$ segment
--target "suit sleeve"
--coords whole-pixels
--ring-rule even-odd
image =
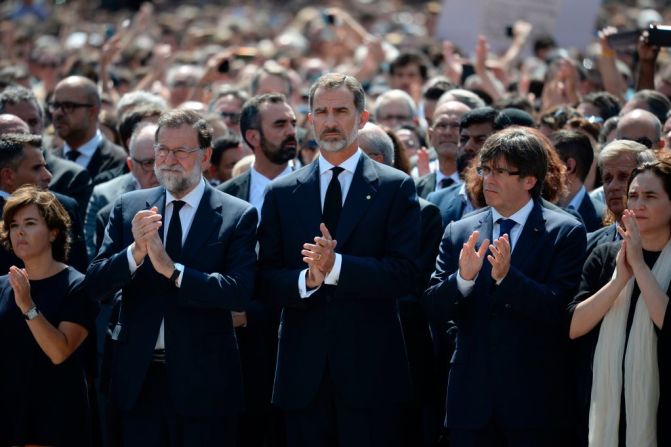
[[[241,311],[245,310],[250,301],[253,292],[256,263],[256,233],[258,217],[257,211],[251,205],[237,220],[232,236],[226,247],[225,262],[220,271],[208,273],[202,272],[185,265],[182,281],[177,294],[178,305],[201,308],[214,308]]]
[[[78,204],[74,199],[71,201],[72,209],[70,213],[71,221],[71,233],[72,239],[69,260],[69,264],[81,273],[85,273],[88,265],[88,258],[85,244],[83,228],[81,220],[81,216]]]
[[[512,311],[523,317],[541,321],[551,325],[563,324],[564,320],[561,316],[565,314],[568,304],[577,290],[585,255],[586,241],[584,226],[580,225],[569,226],[567,231],[560,231],[555,242],[552,255],[547,254],[547,260],[539,259],[538,262],[553,262],[548,270],[549,274],[546,281],[540,282],[528,277],[513,266],[502,281],[495,289],[493,299]]]
[[[284,262],[284,253],[281,220],[279,214],[280,210],[275,191],[271,186],[267,191],[264,201],[261,216],[261,223],[259,229],[259,272],[257,280],[257,290],[261,299],[275,306],[298,306],[302,304],[298,288],[298,276],[305,266],[298,268],[286,268]]]
[[[341,272],[335,296],[344,295],[353,299],[393,299],[414,293],[414,286],[419,270],[420,216],[417,198],[413,181],[410,177],[406,177],[400,184],[391,203],[391,207],[385,219],[380,219],[380,224],[385,226],[386,236],[383,253],[374,257],[360,257],[343,253]],[[381,231],[371,227],[368,231]]]
[[[88,267],[86,277],[87,285],[92,292],[92,296],[96,299],[105,299],[109,294],[121,289],[131,282],[132,277],[129,268],[126,250],[129,246],[124,241],[124,219],[123,210],[124,200],[122,196],[115,202],[99,253]]]
[[[102,197],[94,191],[89,201],[86,211],[86,215],[84,223],[84,231],[87,251],[90,259],[92,259],[96,255],[94,237],[96,230],[96,217],[98,212],[103,204]]]
[[[422,297],[422,304],[431,319],[439,321],[458,319],[458,314],[461,306],[465,298],[461,293],[457,287],[458,259],[461,248],[456,246],[457,245],[453,238],[453,234],[454,224],[449,224],[446,228],[441,241],[434,271],[429,282],[429,286]]]

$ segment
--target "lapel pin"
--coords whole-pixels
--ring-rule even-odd
[[[370,194],[369,196],[368,194],[366,197],[367,200],[370,200],[371,198]]]

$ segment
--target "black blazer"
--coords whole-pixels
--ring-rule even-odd
[[[266,193],[259,232],[260,253],[259,258],[258,293],[264,301],[283,306],[279,332],[279,344],[273,402],[284,409],[303,409],[313,398],[327,369],[342,400],[361,408],[378,407],[386,402],[405,401],[411,396],[407,359],[396,304],[398,298],[412,293],[418,272],[419,226],[419,209],[412,179],[399,171],[372,161],[362,153],[345,201],[336,234],[336,252],[343,254],[338,286],[323,286],[307,299],[301,299],[298,290],[298,276],[307,267],[301,254],[302,245],[320,234],[321,208],[318,161],[271,183]]]
[[[602,220],[601,216],[597,214],[596,209],[589,195],[586,193],[577,210],[580,215],[584,223],[587,233],[592,232],[597,230],[603,227]]]
[[[428,312],[445,320],[453,320],[459,330],[449,376],[446,423],[449,428],[464,429],[481,429],[494,418],[496,424],[509,429],[542,429],[565,426],[567,422],[567,371],[566,359],[567,327],[566,308],[577,288],[585,250],[585,228],[572,217],[548,209],[536,202],[515,246],[509,272],[498,286],[491,279],[491,263],[486,260],[475,281],[474,289],[464,297],[457,287],[458,261],[461,249],[474,230],[480,231],[477,247],[487,238],[491,240],[493,224],[491,208],[467,216],[447,226],[441,244],[435,272],[422,300]]]
[[[126,172],[125,166],[128,155],[124,149],[108,140],[103,136],[90,161],[86,168],[92,178],[93,185],[99,184],[114,178],[117,174],[111,176],[105,171],[115,171],[120,175]],[[54,149],[54,154],[64,159],[64,147]]]
[[[218,186],[217,189],[221,191],[241,199],[242,200],[249,202],[251,179],[251,170],[249,170],[236,177],[232,178]]]
[[[436,187],[436,177],[437,177],[435,172],[431,172],[415,180],[415,184],[418,196],[425,199],[429,196],[428,195],[435,191]]]
[[[130,192],[121,196],[115,203],[100,251],[87,271],[87,280],[95,297],[104,297],[122,288],[122,304],[118,322],[113,331],[115,346],[110,374],[110,398],[123,410],[128,411],[134,406],[148,370],[162,319],[165,323],[166,365],[168,385],[177,413],[190,417],[209,417],[228,413],[242,405],[242,386],[238,353],[230,311],[245,309],[253,291],[257,213],[250,205],[207,186],[184,244],[182,262],[185,266],[181,287],[177,288],[167,279],[155,271],[148,256],[132,277],[128,266],[127,247],[132,243],[131,220],[138,211],[156,206],[163,215],[165,206],[165,189],[160,187]]]
[[[75,163],[56,156],[48,150],[43,150],[46,164],[52,176],[49,186],[50,191],[57,192],[73,198],[77,202],[82,220],[93,188],[91,177],[86,169]]]

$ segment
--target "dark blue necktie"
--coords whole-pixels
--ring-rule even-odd
[[[503,236],[504,234],[508,234],[511,247],[513,242],[512,239],[511,230],[517,222],[511,219],[500,218],[496,221],[499,225],[499,237]]]
[[[326,192],[323,208],[322,220],[332,236],[335,236],[339,218],[342,208],[342,192],[340,183],[338,179],[339,174],[345,169],[337,166],[330,169],[333,175]]]
[[[449,177],[444,177],[446,178],[442,178],[439,183],[439,189],[443,189],[448,187],[454,184],[455,180]]]

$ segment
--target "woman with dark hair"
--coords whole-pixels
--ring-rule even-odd
[[[53,194],[40,190],[33,186],[25,186],[16,190],[6,201],[0,228],[0,242],[24,262],[25,268],[10,267],[9,274],[0,277],[0,416],[0,445],[90,446],[90,427],[82,351],[81,346],[89,333],[94,330],[96,308],[94,302],[88,299],[83,287],[84,276],[65,264],[69,247],[69,216]]]
[[[624,446],[629,447],[667,445],[671,442],[669,427],[669,339],[671,335],[671,313],[667,312],[671,276],[671,163],[668,159],[644,163],[635,168],[628,182],[627,208],[623,213],[618,231],[623,240],[597,246],[585,263],[579,291],[571,305],[570,338],[582,337],[586,343],[580,377],[581,381],[583,412],[583,432],[582,441],[594,447]]]

